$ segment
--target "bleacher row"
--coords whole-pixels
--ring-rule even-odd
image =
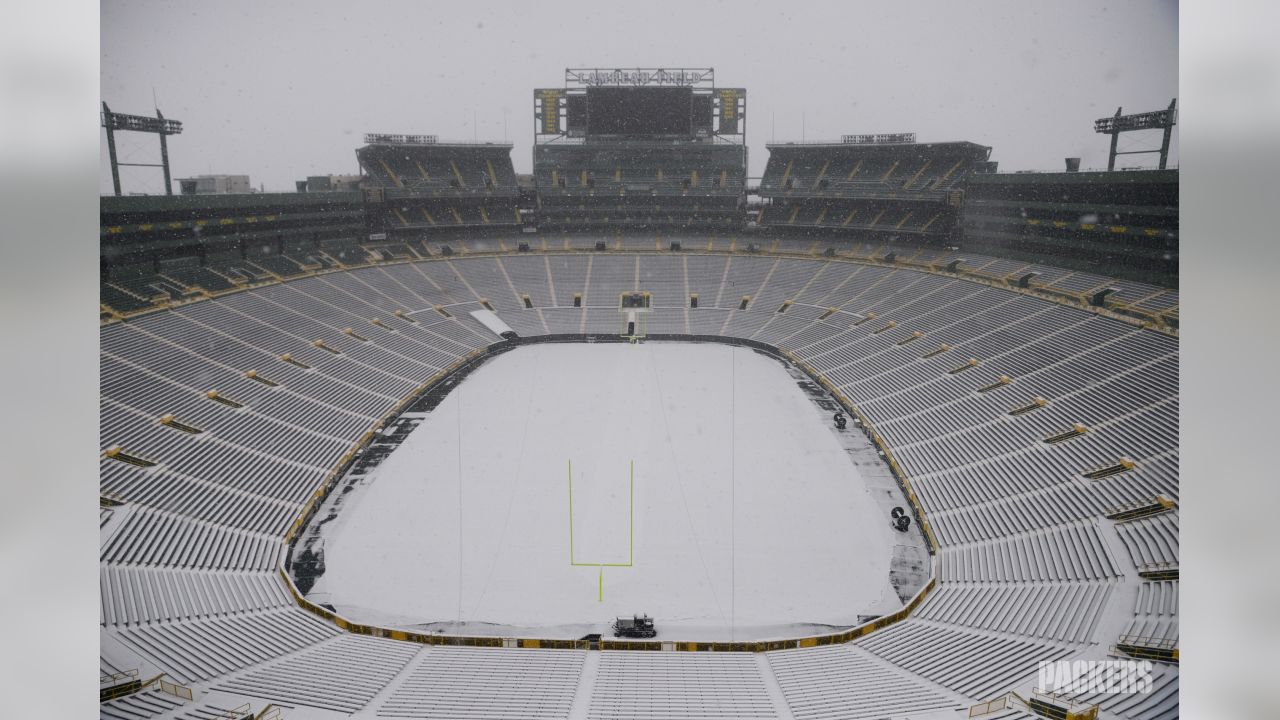
[[[914,207],[887,204],[883,205],[855,204],[833,200],[825,201],[801,202],[771,205],[764,209],[758,220],[762,225],[777,226],[837,228],[852,230],[882,230],[907,233],[924,232],[946,224],[944,220],[948,215],[947,209],[929,205]]]
[[[485,203],[465,204],[452,201],[424,202],[393,201],[387,206],[391,216],[386,220],[391,227],[420,228],[475,226],[473,227],[516,225],[521,223],[520,215],[514,203]]]
[[[641,225],[650,227],[695,225],[711,228],[731,228],[740,225],[741,212],[734,202],[709,202],[703,198],[659,198],[644,196],[622,196],[618,197],[595,197],[588,203],[576,198],[544,198],[539,207],[540,226],[550,230],[587,228],[595,226]]]
[[[129,720],[156,716],[184,706],[184,700],[170,694],[161,692],[158,688],[140,692],[103,703],[100,708],[100,717],[106,720]]]
[[[447,145],[408,146],[370,145],[359,149],[356,154],[362,170],[372,184],[385,188],[410,190],[425,194],[438,193],[460,195],[479,193],[488,194],[514,194],[516,186],[515,172],[510,159],[510,144],[461,146]]]
[[[559,195],[579,196],[591,194],[621,194],[642,192],[659,196],[693,194],[704,196],[726,195],[732,197],[743,193],[744,179],[740,150],[720,154],[719,165],[714,159],[692,158],[682,162],[678,157],[664,156],[663,160],[637,164],[637,160],[644,160],[643,155],[632,158],[615,158],[601,152],[591,152],[575,158],[556,159],[557,167],[540,166],[536,169],[535,178],[543,197]],[[658,163],[668,163],[664,168]]]
[[[1123,576],[1123,570],[1113,560],[1095,520],[1073,522],[1027,533],[1002,537],[973,544],[951,545],[952,551],[941,555],[941,579],[961,582],[1006,583],[1065,582],[1100,581]]]
[[[905,191],[948,190],[963,184],[973,160],[968,157],[941,155],[930,157],[910,157],[906,154],[882,154],[858,153],[856,147],[838,146],[829,147],[773,145],[768,165],[761,181],[761,192],[783,193],[790,191],[824,191],[833,195],[876,189]]]
[[[510,145],[496,145],[368,145],[357,150],[357,158],[365,175],[366,207],[371,229],[383,234],[418,236],[458,228],[516,227],[522,222],[517,207],[519,190],[510,156]],[[366,247],[364,251],[378,259],[394,259],[400,256],[394,251],[386,253],[376,248]]]
[[[744,157],[740,146],[710,144],[675,148],[669,145],[626,147],[603,146],[546,145],[535,148],[534,179],[537,189],[537,218],[540,229],[549,230],[604,227],[683,227],[739,229],[742,225],[745,184]]]
[[[1177,511],[1117,524],[1103,517],[1116,506],[1160,495],[1177,500],[1177,339],[1130,324],[965,279],[896,267],[792,256],[673,253],[561,253],[549,252],[452,257],[363,267],[292,279],[102,326],[102,494],[123,504],[101,520],[103,667],[148,667],[196,687],[281,704],[388,717],[453,716],[567,717],[570,707],[587,707],[590,717],[774,717],[870,717],[965,705],[1033,680],[1037,661],[1076,657],[1116,642],[1107,615],[1131,613],[1124,634],[1177,640],[1176,582],[1138,582],[1142,566],[1177,563]],[[875,425],[913,486],[939,542],[940,585],[913,618],[844,646],[748,655],[438,648],[349,635],[293,606],[275,571],[283,559],[283,535],[317,486],[363,433],[454,362],[499,340],[467,313],[487,305],[522,335],[619,332],[618,295],[632,289],[652,292],[651,333],[719,335],[773,343],[827,378]],[[1118,718],[1176,713],[1177,693],[1161,692],[1147,701],[1116,705]],[[1096,481],[1081,474],[1124,456],[1133,466]],[[1048,445],[1043,438],[1078,421],[1088,428],[1081,436]],[[110,717],[149,717],[148,710],[113,702]],[[686,237],[688,249],[731,240]],[[1008,414],[1038,397],[1045,403],[1020,415]]]
[[[952,239],[956,225],[957,209],[963,202],[965,182],[976,165],[987,157],[991,149],[968,142],[914,145],[803,144],[768,144],[770,155],[758,190],[765,204],[755,218],[756,223],[783,232],[858,234],[894,238],[900,234]],[[950,239],[940,244],[951,245],[959,241]]]
[[[396,240],[363,243],[351,238],[322,241],[321,249],[287,248],[285,254],[258,254],[243,258],[233,254],[209,254],[204,265],[192,269],[203,277],[219,277],[224,284],[181,282],[173,271],[130,270],[128,275],[103,280],[99,302],[120,315],[166,307],[175,302],[313,274],[380,263],[414,261],[434,257],[513,252],[521,242],[536,251],[594,251],[598,242],[613,251],[668,251],[672,243],[680,243],[684,249],[720,253],[753,253],[822,257],[829,253],[836,257],[880,263],[887,258],[905,267],[939,272],[953,265],[963,275],[1007,287],[1026,277],[1028,287],[1051,297],[1084,303],[1096,292],[1113,287],[1106,306],[1126,315],[1176,328],[1180,296],[1177,290],[1083,272],[941,248],[896,245],[883,242],[857,242],[785,238],[744,238],[737,235],[685,235],[678,232],[653,236],[616,233],[611,236],[584,234],[479,237],[473,234],[413,240]]]

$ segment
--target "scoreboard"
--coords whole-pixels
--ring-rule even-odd
[[[539,124],[539,134],[560,134],[562,108],[564,101],[565,91],[561,89],[540,89],[535,91],[535,111]]]
[[[740,88],[694,88],[685,86],[633,87],[619,86],[594,86],[583,88],[538,89],[534,91],[536,134],[546,136],[633,138],[707,138],[713,136],[742,135],[744,126],[742,121],[745,110],[745,90]]]
[[[739,125],[739,120],[743,114],[745,102],[745,90],[737,88],[722,88],[717,91],[717,95],[719,110],[719,121],[718,134],[740,134]]]
[[[693,123],[693,93],[690,87],[650,87],[640,88],[618,87],[591,87],[586,90],[587,135],[625,135],[630,136],[663,135],[693,136],[695,130]]]

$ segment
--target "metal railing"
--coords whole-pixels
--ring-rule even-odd
[[[100,675],[100,682],[102,686],[100,692],[100,701],[105,701],[134,694],[144,690],[153,688],[187,701],[193,700],[193,692],[191,688],[177,683],[167,679],[163,673],[145,681],[139,680],[139,672],[136,668],[127,671]]]

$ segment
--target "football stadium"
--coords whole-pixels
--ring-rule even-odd
[[[216,191],[235,178],[170,179],[167,139],[184,131],[181,120],[101,109],[116,191],[100,200],[100,717],[117,719],[430,718],[1072,718],[1175,719],[1179,712],[1179,393],[1178,170],[1167,160],[1177,105],[1100,115],[1094,130],[1112,143],[1108,169],[1082,170],[1076,157],[1054,172],[1001,172],[989,145],[964,139],[920,142],[912,131],[770,141],[762,176],[748,176],[749,77],[725,77],[710,68],[568,68],[525,96],[532,115],[532,173],[517,173],[510,143],[367,130],[352,146],[359,176],[309,176],[292,192]],[[115,134],[150,133],[162,144],[166,194],[122,194]],[[1164,133],[1156,168],[1117,167],[1117,137],[1134,130]]]

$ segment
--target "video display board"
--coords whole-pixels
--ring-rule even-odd
[[[573,138],[598,137],[627,138],[689,138],[704,139],[714,136],[742,135],[744,127],[742,121],[745,103],[745,90],[738,88],[701,89],[684,86],[636,87],[603,86],[583,88],[557,88],[535,89],[534,96],[536,135],[566,135]]]
[[[690,87],[650,87],[638,88],[616,87],[592,87],[587,90],[587,135],[693,135],[693,93]]]

